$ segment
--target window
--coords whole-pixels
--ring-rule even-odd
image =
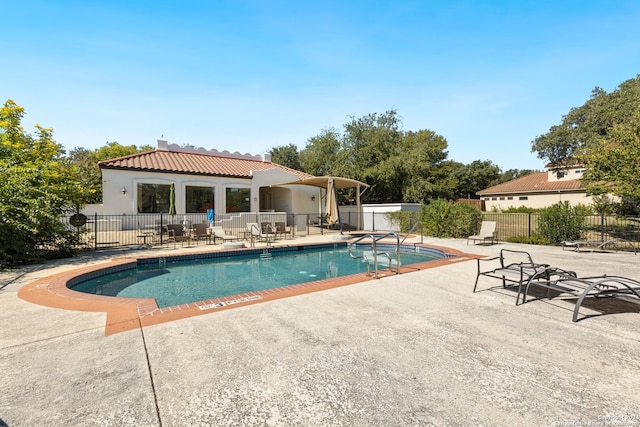
[[[528,196],[519,196],[519,198],[517,199],[522,200],[528,200]]]
[[[226,188],[226,213],[235,212],[250,212],[250,189],[246,188]]]
[[[504,197],[500,197],[500,200],[505,200],[505,198]]]
[[[565,176],[565,172],[563,171],[559,171],[555,173],[557,174],[556,175],[558,179],[560,179],[564,177]]]
[[[186,186],[186,213],[205,213],[209,209],[213,209],[214,203],[215,187],[210,187]]]
[[[492,197],[491,200],[495,200],[493,201],[497,200],[497,197]]]
[[[583,172],[583,170],[577,169],[576,171],[575,169],[575,174],[582,174]]]
[[[507,197],[507,200],[513,200],[513,198],[514,197],[511,196]]]
[[[170,185],[160,184],[147,184],[139,183],[137,187],[138,188],[137,195],[137,208],[139,213],[168,213],[169,209]]]

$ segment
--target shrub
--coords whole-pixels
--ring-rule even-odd
[[[437,199],[422,208],[420,212],[420,220],[423,225],[424,233],[431,236],[438,237],[465,237],[474,234],[481,220],[481,212],[474,206],[464,203],[456,203],[454,204],[442,199]]]
[[[579,240],[583,234],[586,228],[585,217],[590,211],[587,207],[580,205],[573,207],[566,201],[556,204],[544,209],[540,216],[539,221],[538,233],[544,238],[554,244],[558,244],[563,241]]]
[[[395,211],[386,213],[385,215],[389,223],[394,226],[398,226],[401,233],[407,233],[412,226],[415,220],[415,213],[410,211]]]
[[[511,206],[501,212],[506,213],[533,213],[542,211],[542,209],[530,208],[531,207],[521,206],[516,208],[516,207]]]
[[[537,245],[551,245],[552,243],[546,238],[538,234],[533,234],[530,236],[513,236],[506,239],[507,242],[513,243],[517,243]]]

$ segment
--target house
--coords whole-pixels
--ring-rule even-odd
[[[204,213],[212,207],[216,214],[230,214],[246,212],[268,212],[305,213],[319,212],[319,189],[305,186],[271,187],[271,185],[312,177],[307,174],[271,162],[269,154],[255,156],[251,155],[171,144],[163,140],[158,140],[156,150],[99,162],[103,183],[103,215],[159,214],[169,212],[171,187],[174,188],[176,214]]]
[[[587,205],[592,204],[592,197],[588,195],[580,180],[585,169],[580,166],[571,166],[559,170],[555,169],[542,172],[533,173],[477,192],[484,204],[486,210],[493,211],[501,211],[511,207],[545,208],[560,202],[567,201],[572,205],[582,204]]]

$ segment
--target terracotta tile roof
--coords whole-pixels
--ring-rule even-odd
[[[251,170],[261,170],[277,169],[292,174],[300,178],[308,178],[313,176],[275,163],[256,160],[239,159],[227,157],[160,150],[154,150],[99,162],[99,168],[104,169],[115,169],[184,174],[231,177],[244,178],[252,178]]]
[[[548,172],[537,172],[482,190],[475,194],[482,196],[497,194],[520,194],[546,192],[571,191],[575,191],[584,190],[584,188],[579,180],[570,180],[548,181]]]

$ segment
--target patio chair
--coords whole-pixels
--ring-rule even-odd
[[[291,235],[291,229],[287,227],[285,222],[275,222],[275,231],[276,235],[280,234],[279,235],[286,238],[287,235]]]
[[[138,241],[142,241],[142,245],[146,246],[149,244],[146,239],[149,239],[154,240],[156,235],[155,229],[152,226],[151,228],[147,226],[142,226],[140,222],[138,222],[138,226],[137,237]]]
[[[228,235],[222,227],[218,226],[213,226],[215,227],[211,227],[211,232],[215,243],[216,238],[218,238],[222,239],[223,243],[227,241],[231,241],[238,240],[238,237],[234,235]]]
[[[495,221],[482,221],[480,230],[478,234],[476,235],[469,236],[467,240],[467,246],[470,240],[474,240],[474,245],[476,241],[480,241],[485,242],[489,241],[492,245],[496,239],[495,235],[496,223]]]
[[[196,242],[198,242],[201,238],[210,242],[211,240],[211,236],[208,225],[203,223],[197,223],[193,225],[193,237]]]
[[[191,235],[185,234],[183,224],[167,224],[168,238],[169,242],[173,241],[175,246],[178,241],[180,241],[183,247],[185,241],[189,242],[191,239]]]

